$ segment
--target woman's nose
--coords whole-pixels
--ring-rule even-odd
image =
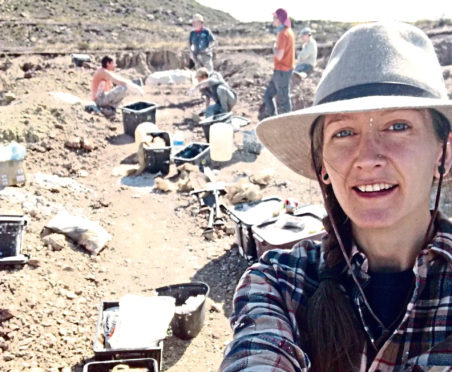
[[[383,144],[375,131],[369,131],[362,134],[361,137],[360,142],[356,150],[355,167],[365,170],[383,166],[386,161],[386,157]]]

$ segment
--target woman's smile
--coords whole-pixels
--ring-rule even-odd
[[[371,198],[381,197],[386,196],[392,194],[396,190],[397,186],[396,184],[380,183],[370,183],[368,184],[363,184],[353,187],[353,189],[360,197]]]

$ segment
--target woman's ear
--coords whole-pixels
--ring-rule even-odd
[[[327,185],[331,184],[331,179],[330,181],[329,175],[326,171],[325,167],[323,165],[320,174],[322,182]]]
[[[446,154],[445,158],[444,167],[442,167],[441,163],[442,155],[443,151],[441,151],[437,161],[437,165],[434,174],[435,179],[439,179],[441,172],[445,176],[451,171],[452,163],[452,132],[450,132],[448,136],[448,140],[446,146]]]

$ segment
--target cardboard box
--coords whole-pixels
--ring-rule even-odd
[[[4,187],[8,186],[19,185],[19,186],[24,185],[26,180],[24,171],[23,166],[23,160],[11,160],[7,161],[0,162],[0,187]]]

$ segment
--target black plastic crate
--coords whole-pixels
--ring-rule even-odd
[[[101,301],[96,326],[95,336],[93,344],[93,348],[96,360],[109,360],[128,359],[151,358],[156,360],[160,371],[162,367],[163,341],[161,340],[155,347],[151,347],[139,349],[126,348],[122,349],[114,349],[106,348],[101,339],[102,329],[102,324],[103,312],[108,308],[119,306],[119,301]]]
[[[156,173],[160,172],[165,175],[169,173],[170,164],[171,144],[171,140],[170,136],[168,132],[160,131],[152,132],[147,134],[148,136],[153,138],[158,137],[162,138],[165,142],[165,147],[158,148],[152,147],[147,147],[144,143],[143,145],[144,155],[145,165],[146,163],[145,172]]]
[[[189,144],[174,155],[174,161],[177,166],[188,162],[200,166],[204,166],[210,164],[210,145],[206,143],[198,143],[194,142]]]
[[[139,101],[127,105],[121,106],[123,120],[124,132],[126,134],[133,137],[135,136],[135,130],[138,125],[143,122],[150,122],[155,123],[156,117],[156,113],[157,105],[153,103],[146,101]]]
[[[268,221],[261,224],[252,226],[252,234],[256,244],[257,258],[260,258],[266,251],[274,249],[291,249],[297,243],[303,240],[321,240],[325,233],[322,222],[322,218],[313,212],[315,207],[310,211],[308,206],[304,208],[306,213],[295,215],[284,213],[277,217],[272,221]]]
[[[23,233],[24,229],[28,222],[27,218],[22,215],[0,215],[0,259],[8,257],[19,256],[21,252],[23,237]]]
[[[232,119],[232,114],[233,113],[229,112],[227,113],[223,113],[214,115],[204,119],[199,124],[202,126],[205,137],[207,142],[210,142],[210,127],[212,124],[222,122],[227,123],[231,123]]]
[[[116,366],[122,364],[132,368],[147,368],[149,372],[158,372],[158,364],[156,360],[151,358],[142,358],[138,359],[125,359],[110,361],[97,361],[86,363],[83,369],[83,372],[108,372],[112,370]]]
[[[252,231],[252,227],[267,221],[273,220],[275,216],[275,212],[279,211],[283,205],[283,199],[276,197],[270,197],[261,200],[241,203],[225,208],[230,217],[235,224],[236,236],[236,243],[238,247],[240,255],[244,257],[247,261],[252,262],[258,258],[256,244]]]

